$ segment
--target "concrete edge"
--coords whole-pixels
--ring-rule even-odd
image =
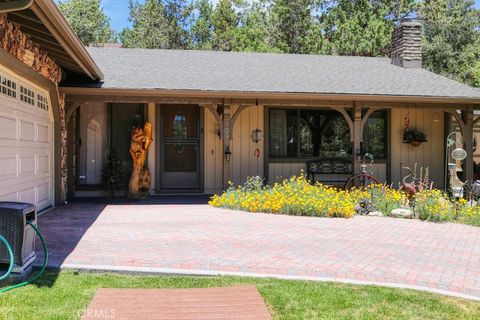
[[[286,280],[296,280],[322,282],[334,282],[358,285],[367,285],[387,287],[391,288],[408,289],[438,294],[446,296],[471,300],[480,302],[480,297],[446,290],[425,287],[416,285],[412,285],[397,283],[369,281],[329,277],[301,276],[270,274],[265,274],[246,272],[213,271],[205,270],[165,268],[147,267],[116,266],[102,265],[63,264],[59,269],[66,270],[73,270],[93,272],[107,272],[131,274],[178,276],[232,276],[258,278],[272,278]]]

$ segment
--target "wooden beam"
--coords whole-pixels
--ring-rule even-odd
[[[223,103],[223,99],[215,98],[195,98],[178,96],[178,97],[150,96],[109,96],[95,95],[91,96],[87,95],[67,94],[67,100],[87,100],[93,102],[106,102],[133,103],[144,103],[153,102],[161,104],[199,104],[204,105],[213,104],[215,105]],[[59,89],[63,92],[62,88]]]
[[[346,121],[347,121],[350,131],[350,141],[353,142],[354,140],[354,127],[353,122],[350,116],[343,107],[332,107],[331,109],[335,110],[342,114]]]
[[[362,107],[356,104],[353,110],[353,125],[352,123],[353,131],[353,140],[352,142],[353,146],[352,150],[353,164],[353,170],[354,174],[360,173],[359,169],[360,169],[360,161],[359,155],[361,155],[361,151],[362,135]]]
[[[309,106],[322,107],[341,107],[350,108],[354,106],[354,101],[345,101],[325,100],[321,101],[315,100],[298,100],[292,99],[294,100],[276,99],[259,99],[258,102],[259,105],[270,106],[279,106],[286,107],[290,106],[295,107]]]
[[[216,121],[220,131],[220,139],[223,139],[223,120],[217,111],[217,105],[209,104],[200,104],[199,106],[204,108],[210,111],[210,112],[214,117]]]
[[[228,160],[225,153],[232,151],[231,146],[231,136],[233,133],[231,129],[231,105],[225,105],[223,111],[223,150],[224,154],[222,154],[223,160],[223,189],[226,190],[229,185],[229,181],[231,181],[231,170],[232,154]]]
[[[366,113],[361,120],[361,128],[360,132],[361,142],[363,142],[363,134],[364,128],[368,119],[372,114],[372,113],[376,111],[381,110],[381,108],[369,108]]]
[[[473,148],[473,108],[469,108],[462,111],[462,119],[465,125],[465,134],[463,138],[465,146],[465,150],[467,151],[467,157],[464,161],[465,181],[473,182],[474,174]]]
[[[462,118],[458,112],[457,111],[457,110],[448,109],[444,109],[445,112],[448,113],[454,117],[454,118],[457,122],[460,128],[461,133],[462,137],[464,137],[466,133],[466,129],[465,124]]]

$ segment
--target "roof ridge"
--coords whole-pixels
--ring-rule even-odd
[[[89,50],[116,50],[131,51],[170,52],[177,52],[200,53],[218,54],[225,55],[229,55],[270,55],[292,57],[324,57],[347,58],[370,59],[376,59],[381,60],[390,59],[389,57],[385,57],[375,56],[376,57],[366,56],[340,55],[336,54],[313,54],[295,53],[273,52],[264,52],[242,51],[228,51],[214,50],[192,49],[176,49],[154,48],[134,48],[114,47],[106,46],[108,47],[98,46],[87,46],[86,49]]]

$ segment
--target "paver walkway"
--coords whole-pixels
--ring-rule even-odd
[[[206,205],[192,204],[177,204],[173,201],[168,204],[147,204],[139,205],[125,204],[108,206],[96,203],[76,203],[50,211],[39,218],[40,229],[46,236],[50,249],[50,265],[68,268],[79,268],[200,274],[218,273],[227,274],[272,275],[284,277],[388,284],[399,286],[413,286],[458,294],[474,296],[480,299],[480,228],[456,224],[437,224],[419,221],[388,218],[358,217],[351,219],[328,219],[239,212],[212,208]]]

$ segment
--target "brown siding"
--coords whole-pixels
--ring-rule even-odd
[[[392,182],[396,187],[407,171],[400,169],[407,166],[413,169],[415,162],[419,167],[429,167],[430,177],[436,187],[440,188],[443,187],[444,175],[444,114],[442,109],[400,108],[394,108],[391,113],[392,119],[391,124],[391,148],[392,152],[391,157]],[[428,142],[424,143],[418,147],[414,147],[409,144],[402,144],[404,128],[404,120],[408,113],[411,128],[415,128],[424,132],[427,136]]]

